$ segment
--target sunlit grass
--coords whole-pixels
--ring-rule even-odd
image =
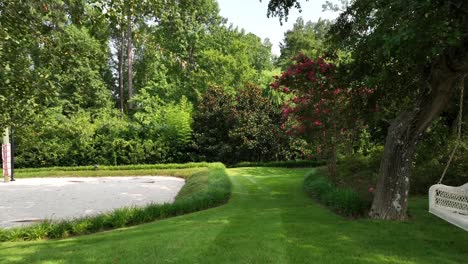
[[[85,236],[62,240],[14,243],[0,243],[0,263],[219,263],[409,263],[465,263],[468,258],[468,233],[450,225],[427,213],[427,201],[425,197],[412,198],[410,205],[411,220],[407,222],[389,222],[366,219],[351,220],[338,216],[309,199],[303,191],[303,176],[309,169],[263,168],[238,168],[228,170],[233,184],[233,194],[228,204],[212,209],[138,226]]]

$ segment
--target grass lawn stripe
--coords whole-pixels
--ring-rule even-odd
[[[410,202],[411,221],[405,222],[390,222],[365,219],[351,220],[336,215],[314,202],[304,194],[302,183],[306,169],[270,168],[237,168],[228,170],[233,184],[233,194],[229,203],[223,206],[199,212],[134,227],[63,240],[27,242],[9,242],[0,244],[0,263],[220,263],[412,263],[465,263],[468,258],[468,233],[444,222],[427,212],[427,199],[423,197],[412,198]]]

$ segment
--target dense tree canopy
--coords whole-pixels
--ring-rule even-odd
[[[350,1],[331,28],[331,41],[336,48],[350,53],[352,57],[347,69],[349,82],[360,81],[374,87],[383,111],[389,113],[394,118],[389,127],[385,147],[385,151],[380,167],[377,190],[370,215],[377,218],[390,219],[406,219],[411,167],[418,143],[422,135],[434,120],[449,106],[452,96],[463,81],[468,71],[468,18],[468,4],[463,0],[445,1],[356,0]],[[299,1],[270,1],[269,14],[277,15],[281,18],[287,15],[290,8],[298,5]]]
[[[271,43],[245,31],[226,24],[226,20],[220,16],[217,2],[213,0],[181,1],[91,1],[73,0],[40,2],[29,0],[19,1],[5,0],[0,2],[1,71],[0,88],[1,121],[5,127],[16,126],[18,166],[82,165],[94,163],[112,164],[184,161],[192,159],[191,151],[193,122],[192,117],[200,99],[211,86],[218,85],[233,97],[247,85],[265,83],[260,76],[273,69],[270,59]]]
[[[327,35],[331,22],[327,20],[320,20],[315,23],[310,21],[305,22],[300,16],[293,26],[293,28],[285,33],[284,42],[280,44],[281,54],[277,63],[283,69],[289,66],[291,58],[300,53],[314,59],[324,55],[326,52],[326,47],[325,43]]]
[[[270,41],[226,23],[215,0],[179,0],[157,1],[118,0],[114,1],[84,0],[0,0],[0,122],[6,127],[14,127],[17,141],[17,165],[30,167],[63,165],[122,164],[216,160],[232,163],[244,160],[263,161],[282,159],[327,158],[335,164],[337,159],[353,154],[379,153],[385,143],[371,217],[387,219],[406,219],[411,171],[425,160],[431,159],[432,168],[439,168],[445,154],[432,155],[431,146],[451,146],[450,134],[456,124],[458,101],[455,97],[468,73],[468,2],[461,0],[442,1],[364,0],[345,1],[336,21],[320,20],[316,22],[298,19],[292,29],[286,32],[281,47],[281,56],[272,60]],[[299,0],[270,0],[267,15],[287,19],[290,8],[300,8]],[[454,158],[456,172],[465,171],[461,153]],[[422,138],[426,131],[431,131],[430,137]]]

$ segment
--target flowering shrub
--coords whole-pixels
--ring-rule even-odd
[[[301,53],[297,56],[293,58],[293,63],[279,76],[275,76],[275,81],[270,84],[271,88],[290,95],[290,100],[283,104],[282,109],[283,122],[282,127],[287,135],[303,137],[309,141],[317,143],[317,154],[328,160],[328,166],[331,177],[336,176],[336,164],[337,146],[344,141],[361,122],[353,112],[353,97],[365,98],[374,92],[371,88],[348,87],[341,85],[337,79],[335,64],[325,62],[321,57],[314,61]]]

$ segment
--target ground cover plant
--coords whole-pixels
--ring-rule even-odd
[[[321,160],[291,160],[289,161],[281,161],[259,162],[240,162],[230,166],[228,166],[234,168],[239,167],[281,167],[292,168],[311,167],[315,167],[325,165],[325,161]]]
[[[233,184],[232,198],[226,205],[203,211],[138,226],[90,235],[58,240],[27,242],[9,242],[0,244],[0,258],[2,263],[188,263],[375,263],[438,263],[464,264],[468,256],[468,234],[457,228],[427,213],[427,199],[423,197],[413,197],[410,201],[411,220],[404,222],[391,222],[367,219],[352,220],[339,216],[311,200],[303,190],[303,181],[305,173],[314,173],[308,168],[263,168],[236,168],[227,170]],[[315,170],[315,175],[320,176],[319,171]]]
[[[209,164],[204,164],[204,167],[198,167],[192,164],[193,169],[174,170],[168,170],[164,172],[170,172],[179,177],[183,177],[186,181],[173,203],[159,204],[151,204],[144,207],[132,207],[120,208],[108,213],[82,218],[71,219],[56,221],[47,221],[31,226],[7,229],[0,229],[0,241],[32,240],[50,238],[62,238],[72,236],[88,234],[121,227],[130,226],[150,222],[156,220],[188,213],[205,209],[219,205],[228,201],[231,193],[231,184],[226,174],[224,165],[220,163],[213,163]],[[138,171],[133,170],[129,171],[100,171],[108,175],[114,172],[113,176],[125,174],[123,175],[138,175]],[[154,175],[161,175],[161,170],[149,171]],[[74,171],[58,171],[64,176]],[[93,175],[89,174],[83,176],[100,176],[95,174]],[[142,170],[146,173],[149,170]]]
[[[305,176],[304,183],[304,188],[306,193],[339,214],[350,217],[364,216],[370,207],[370,199],[366,199],[351,187],[343,187],[337,186],[325,176],[317,177],[314,173],[310,173]]]

